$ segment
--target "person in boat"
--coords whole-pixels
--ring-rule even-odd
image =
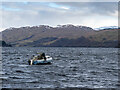
[[[43,53],[39,55],[38,56],[39,61],[40,59],[44,59],[46,62],[46,58],[45,53]]]
[[[46,58],[45,53],[42,53],[41,55],[44,60],[46,61]]]

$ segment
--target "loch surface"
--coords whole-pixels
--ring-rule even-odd
[[[2,49],[2,68],[3,72],[1,72],[2,76],[1,76],[3,85],[2,83],[3,88],[65,88],[69,87],[88,88],[117,88],[118,86],[118,49],[116,48],[87,48],[59,47],[5,47],[3,48]],[[28,65],[28,59],[29,59],[35,54],[40,52],[43,52],[53,57],[53,61],[51,65]]]

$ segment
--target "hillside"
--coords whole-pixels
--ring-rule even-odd
[[[118,45],[118,33],[119,29],[117,29],[111,30],[113,29],[108,30],[96,31],[89,27],[83,26],[65,25],[60,25],[56,27],[52,27],[44,25],[40,25],[40,26],[27,27],[15,28],[11,28],[7,29],[2,32],[2,36],[3,40],[7,42],[8,43],[12,44],[14,46],[68,46],[73,47],[71,46],[77,47],[75,46],[80,47],[78,46],[83,47],[117,47]]]

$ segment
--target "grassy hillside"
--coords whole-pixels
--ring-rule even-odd
[[[119,29],[117,29],[111,30],[113,29],[108,30],[104,30],[96,31],[89,27],[82,26],[64,25],[61,27],[55,27],[45,26],[44,25],[40,26],[28,27],[14,28],[8,29],[2,32],[3,40],[7,42],[8,43],[12,44],[14,46],[74,46],[91,47],[117,47],[118,45],[118,33]]]
[[[97,32],[93,35],[88,37],[91,39],[89,40],[99,41],[100,42],[109,41],[113,40],[112,41],[118,40],[118,30],[104,30],[100,31],[95,31]]]

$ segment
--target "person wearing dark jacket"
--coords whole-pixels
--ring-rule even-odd
[[[42,52],[41,57],[46,61],[45,53],[43,53]]]

